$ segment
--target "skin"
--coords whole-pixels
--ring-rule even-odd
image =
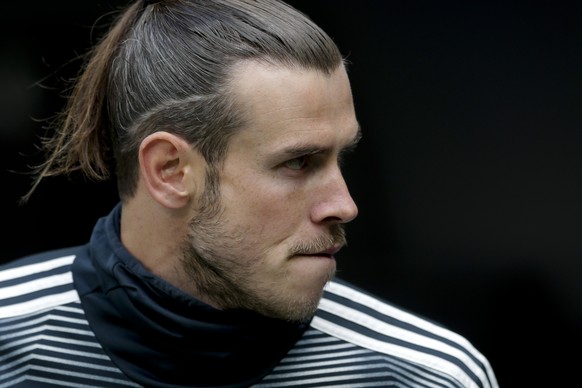
[[[345,243],[342,226],[356,217],[358,209],[350,195],[340,169],[341,156],[356,145],[360,135],[346,70],[342,65],[329,76],[319,71],[284,67],[254,62],[242,62],[234,70],[231,88],[248,122],[230,139],[226,158],[221,168],[218,198],[209,198],[216,207],[214,214],[205,214],[199,205],[208,197],[204,184],[206,166],[203,158],[180,138],[165,132],[158,132],[145,139],[140,150],[141,177],[137,195],[124,205],[122,216],[122,242],[151,271],[188,293],[219,309],[250,309],[268,316],[295,321],[309,319],[315,311],[325,285],[334,275],[336,267],[334,256]]]

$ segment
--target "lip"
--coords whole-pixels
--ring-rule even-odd
[[[321,253],[332,257],[336,254],[341,250],[342,246],[338,245],[329,248],[322,252]]]
[[[328,248],[322,251],[313,252],[311,253],[307,253],[307,252],[296,255],[298,256],[319,257],[321,257],[331,259],[335,259],[335,254],[336,254],[341,250],[342,246],[341,245],[337,245]]]

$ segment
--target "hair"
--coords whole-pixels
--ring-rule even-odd
[[[245,60],[266,61],[277,65],[315,69],[329,74],[344,62],[340,52],[332,39],[305,15],[287,4],[277,0],[164,0],[156,2],[137,0],[119,13],[108,31],[88,54],[87,60],[81,70],[63,111],[59,114],[53,135],[44,139],[42,145],[46,153],[44,161],[36,167],[33,185],[26,198],[45,177],[70,174],[78,171],[92,180],[105,180],[116,174],[119,195],[122,201],[131,197],[135,192],[139,178],[138,152],[141,141],[152,132],[163,130],[181,136],[202,154],[214,172],[224,157],[230,136],[245,122],[229,92],[229,81],[234,65]]]

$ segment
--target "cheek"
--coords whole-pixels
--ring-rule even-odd
[[[302,190],[267,179],[254,176],[247,179],[238,179],[231,184],[225,184],[222,194],[226,217],[232,221],[236,222],[243,230],[268,235],[296,229],[303,219],[307,219],[308,213],[306,198]]]

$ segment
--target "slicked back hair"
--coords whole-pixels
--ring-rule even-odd
[[[141,141],[151,133],[164,130],[181,136],[202,154],[210,167],[211,178],[224,157],[230,135],[244,124],[244,119],[229,92],[229,83],[234,66],[244,60],[256,60],[283,66],[313,69],[329,74],[342,65],[343,59],[337,46],[329,36],[301,12],[278,0],[165,0],[155,2],[138,0],[121,12],[107,33],[91,51],[73,89],[54,135],[43,142],[48,157],[38,168],[32,191],[44,177],[80,171],[90,179],[103,180],[116,173],[120,199],[125,200],[134,194],[139,178],[138,152]]]

